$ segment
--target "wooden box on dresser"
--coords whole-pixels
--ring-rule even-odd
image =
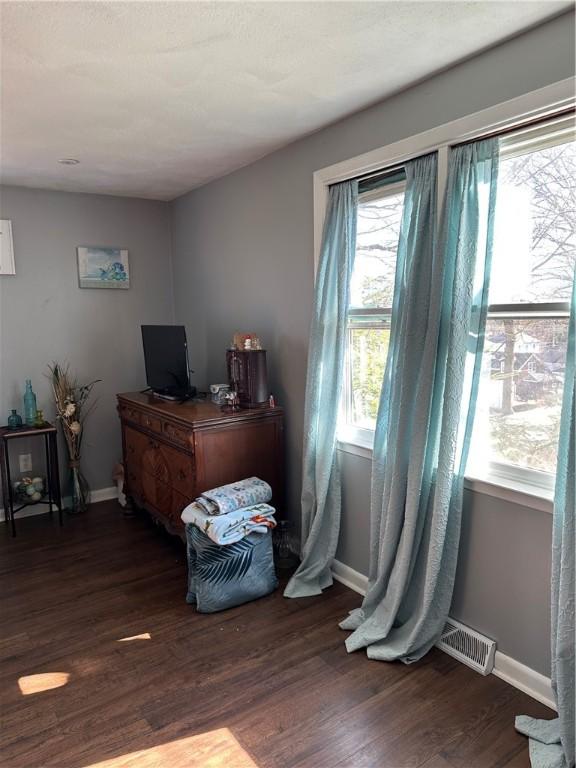
[[[251,409],[228,412],[209,401],[193,400],[181,404],[160,399],[150,394],[128,393],[118,395],[118,409],[121,421],[126,496],[137,506],[145,509],[171,532],[184,538],[184,526],[180,518],[183,508],[204,491],[251,476],[258,476],[270,484],[273,491],[272,502],[281,517],[283,511],[284,477],[283,410],[279,407]]]

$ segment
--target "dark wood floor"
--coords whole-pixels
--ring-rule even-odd
[[[550,717],[552,712],[492,676],[484,678],[436,650],[416,666],[369,661],[363,653],[347,654],[336,622],[360,602],[357,595],[337,584],[319,598],[286,601],[279,592],[260,601],[215,615],[200,615],[184,602],[186,574],[184,548],[143,517],[124,519],[114,501],[93,506],[85,516],[67,519],[62,530],[47,516],[19,520],[16,540],[0,534],[1,612],[1,765],[6,767],[113,768],[192,768],[196,766],[236,768],[411,768],[528,768],[527,741],[512,729],[515,713]]]

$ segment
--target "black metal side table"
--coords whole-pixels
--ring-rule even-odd
[[[58,509],[60,526],[63,521],[57,446],[57,427],[45,421],[41,427],[26,426],[11,429],[6,426],[0,427],[0,473],[2,488],[3,505],[5,513],[5,523],[11,526],[12,536],[16,536],[15,521],[15,513],[26,507],[38,504],[47,504],[51,514],[55,505]],[[11,477],[9,451],[9,442],[19,438],[28,438],[44,436],[46,463],[46,485],[45,492],[41,500],[28,502],[14,508],[14,494]]]

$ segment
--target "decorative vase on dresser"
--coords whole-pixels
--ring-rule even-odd
[[[272,504],[277,508],[279,518],[283,515],[284,483],[283,410],[278,407],[225,411],[218,405],[209,401],[168,402],[148,394],[129,393],[118,395],[118,409],[121,421],[125,480],[124,491],[133,504],[146,510],[169,531],[184,538],[184,526],[179,516],[186,505],[204,491],[251,476],[258,476],[270,484],[273,491]]]

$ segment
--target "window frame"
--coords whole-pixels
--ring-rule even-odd
[[[372,446],[374,437],[374,430],[358,426],[351,421],[352,407],[352,367],[350,358],[351,334],[353,327],[350,322],[350,317],[367,317],[374,315],[379,317],[386,316],[392,318],[392,306],[386,307],[363,308],[359,307],[349,307],[347,315],[347,329],[346,350],[344,370],[343,390],[338,420],[338,438],[346,441],[364,446]],[[406,186],[406,179],[388,184],[384,183],[378,187],[359,194],[359,204],[394,196],[405,192]],[[374,323],[373,327],[369,325],[362,326],[368,329],[372,328],[377,329],[383,326]]]
[[[315,171],[313,175],[314,199],[314,276],[318,266],[329,187],[336,183],[384,169],[401,165],[414,158],[432,152],[438,152],[438,209],[443,198],[447,177],[449,148],[460,143],[471,141],[493,133],[520,129],[537,121],[555,118],[575,109],[576,103],[574,92],[574,78],[567,78],[550,85],[379,148],[363,154]],[[480,479],[467,476],[466,486],[475,491],[518,503],[524,506],[548,512],[552,512],[551,491],[539,482],[544,478],[535,478],[536,484],[516,473],[516,480],[499,476],[495,473],[491,476]],[[338,450],[371,460],[372,455],[373,431],[369,436],[351,435],[340,429],[338,435]]]

